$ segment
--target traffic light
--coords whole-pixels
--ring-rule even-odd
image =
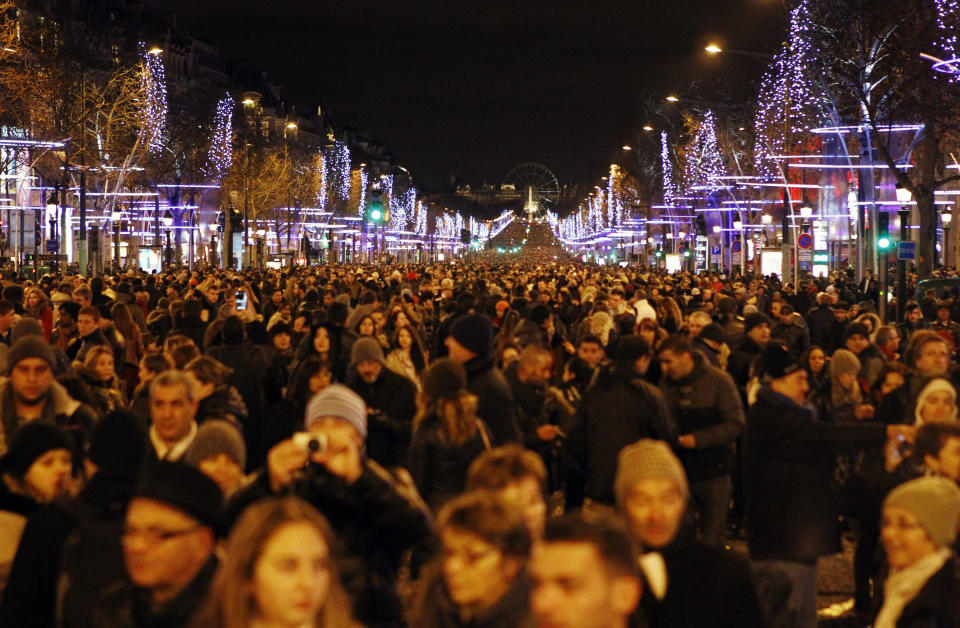
[[[683,257],[688,258],[691,256],[691,252],[689,248],[685,248],[683,251]]]
[[[655,253],[655,257],[658,259],[663,257],[663,252],[660,244],[657,244],[657,249]]]
[[[385,222],[388,218],[385,213],[382,198],[382,194],[380,188],[372,187],[369,193],[369,199],[367,209],[367,217],[373,222],[379,224]]]
[[[878,214],[878,233],[877,246],[880,251],[886,251],[890,249],[891,245],[891,241],[889,231],[889,213],[881,210]]]

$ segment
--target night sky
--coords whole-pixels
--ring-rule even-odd
[[[641,104],[696,83],[707,98],[721,83],[750,99],[764,64],[746,57],[711,58],[701,51],[709,40],[719,40],[729,48],[773,52],[784,37],[785,19],[779,0],[585,0],[580,2],[533,0],[409,0],[405,2],[381,0],[161,0],[177,12],[179,26],[215,42],[226,61],[242,59],[258,62],[283,85],[284,93],[301,111],[322,104],[336,125],[369,130],[421,181],[435,187],[454,175],[471,183],[498,183],[513,166],[526,161],[542,162],[564,182],[595,183],[623,143],[630,143],[645,122]]]

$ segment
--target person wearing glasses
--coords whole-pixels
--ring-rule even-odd
[[[187,626],[199,606],[204,600],[218,565],[214,550],[216,539],[224,530],[222,494],[216,483],[200,471],[183,463],[158,461],[147,473],[128,505],[121,539],[124,561],[130,582],[107,588],[93,605],[90,625],[122,627],[131,626],[155,626],[176,627]]]
[[[414,606],[414,626],[421,628],[513,628],[528,625],[530,582],[526,569],[531,547],[531,536],[521,511],[488,491],[472,491],[450,501],[443,507],[438,518],[442,552],[435,561],[426,567],[422,576],[423,586]]]
[[[936,626],[960,626],[960,563],[952,547],[956,540],[960,513],[960,490],[952,480],[940,477],[923,477],[904,483],[889,493],[884,502],[881,524],[881,539],[890,572],[883,585],[883,603],[873,625],[877,628]]]

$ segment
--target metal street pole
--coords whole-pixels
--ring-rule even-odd
[[[906,280],[906,260],[900,258],[899,252],[898,254],[897,269],[897,322],[902,321],[904,317],[907,291]],[[906,242],[908,238],[907,233],[907,223],[909,219],[910,209],[902,204],[898,212],[900,221],[900,231],[899,242]]]

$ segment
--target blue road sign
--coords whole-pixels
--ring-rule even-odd
[[[916,243],[910,241],[898,242],[898,251],[897,260],[914,260],[916,257]]]

